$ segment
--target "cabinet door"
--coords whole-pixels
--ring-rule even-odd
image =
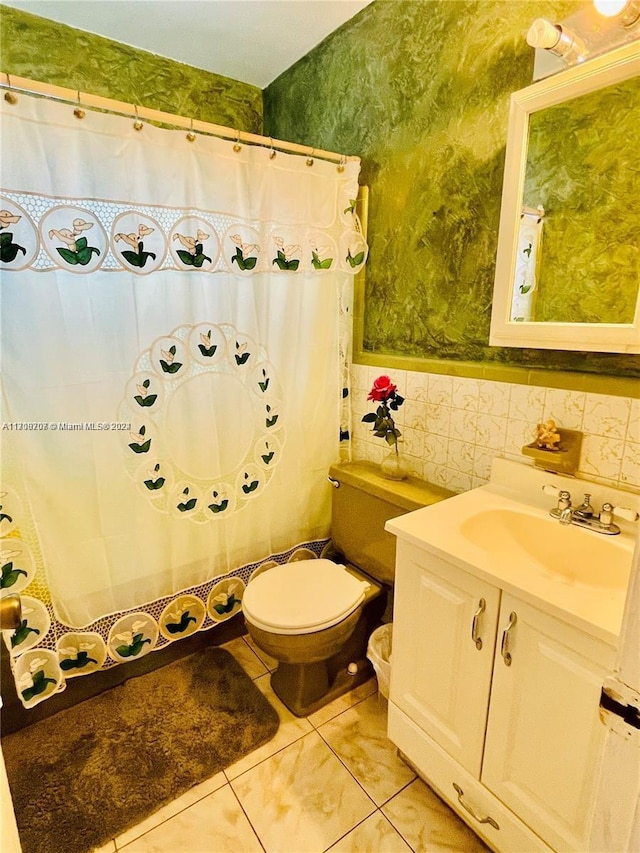
[[[390,699],[460,764],[478,779],[480,774],[500,595],[499,590],[425,551],[399,540],[398,545],[394,597],[394,624]]]
[[[588,832],[592,814],[597,775],[606,729],[599,720],[599,700],[604,674],[614,663],[614,650],[604,643],[508,595],[503,593],[482,777],[483,783],[554,849],[584,853],[588,850]]]

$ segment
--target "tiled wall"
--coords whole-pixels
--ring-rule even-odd
[[[546,388],[360,365],[352,365],[352,458],[380,461],[387,450],[386,442],[372,435],[369,424],[361,422],[362,415],[375,410],[367,395],[375,378],[383,374],[389,375],[406,401],[397,412],[396,422],[402,434],[403,448],[412,474],[456,491],[464,491],[488,482],[492,457],[499,456],[526,462],[520,448],[533,439],[536,424],[551,417],[559,427],[581,430],[584,435],[578,476],[640,493],[640,399]]]

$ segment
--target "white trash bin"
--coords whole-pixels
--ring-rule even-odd
[[[389,695],[389,689],[392,643],[392,624],[388,623],[381,626],[374,630],[369,639],[367,650],[367,657],[373,665],[378,681],[379,692],[387,699]]]

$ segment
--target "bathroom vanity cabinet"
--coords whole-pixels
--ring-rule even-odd
[[[389,712],[389,736],[408,761],[494,850],[509,853],[541,851],[587,851],[597,775],[606,730],[599,720],[598,705],[604,676],[614,667],[615,647],[552,614],[425,549],[398,538],[393,643]]]

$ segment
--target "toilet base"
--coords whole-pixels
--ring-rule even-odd
[[[335,699],[343,695],[368,680],[375,673],[372,666],[366,657],[355,661],[358,668],[354,675],[349,674],[346,666],[340,669],[329,684],[326,662],[302,665],[281,663],[271,676],[271,686],[278,697],[295,716],[302,717],[308,716]]]

